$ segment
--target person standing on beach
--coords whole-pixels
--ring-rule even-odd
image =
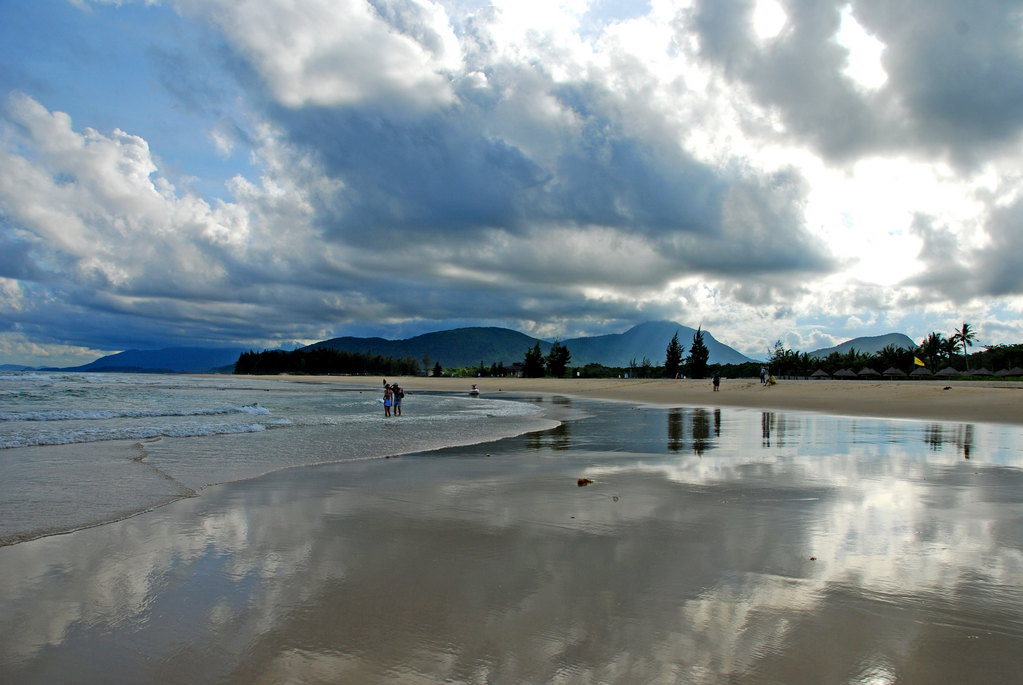
[[[385,417],[391,417],[391,409],[393,398],[393,392],[391,386],[385,383],[384,388],[384,397],[383,395]]]
[[[713,386],[713,391],[715,392],[719,391],[720,379],[720,372],[715,372],[713,376],[712,382]]]
[[[394,416],[402,416],[402,400],[404,396],[404,391],[397,382],[392,384],[393,401],[392,403]]]

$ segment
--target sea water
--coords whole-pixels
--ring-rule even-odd
[[[403,417],[384,418],[379,380],[368,378],[364,390],[278,378],[62,373],[0,374],[0,545],[116,520],[183,497],[193,496],[210,485],[251,478],[283,468],[329,462],[386,457],[449,446],[472,444],[552,425],[540,418],[540,410],[530,404],[449,394],[410,393],[405,397]]]

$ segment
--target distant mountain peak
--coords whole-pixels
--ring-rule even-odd
[[[906,335],[901,333],[889,333],[884,335],[859,337],[844,342],[834,347],[823,348],[806,353],[811,357],[824,358],[833,353],[846,354],[853,349],[862,353],[874,354],[890,345],[897,348],[913,349],[917,347],[916,343]]]

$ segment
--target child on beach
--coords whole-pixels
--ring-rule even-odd
[[[383,395],[385,417],[391,417],[391,408],[393,400],[393,392],[390,385],[385,384],[384,387],[384,397]]]

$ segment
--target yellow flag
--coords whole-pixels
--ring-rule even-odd
[[[925,364],[922,360],[917,357],[914,357],[914,364],[918,366],[925,366]]]

